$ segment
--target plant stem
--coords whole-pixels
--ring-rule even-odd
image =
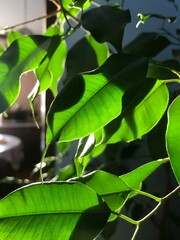
[[[40,177],[42,184],[44,182],[43,177],[43,175],[42,168],[45,157],[49,147],[49,145],[46,145],[46,146],[43,152],[40,163]]]
[[[180,191],[180,185],[178,186],[173,190],[165,196],[162,198],[161,199],[163,202],[165,200],[178,191]]]
[[[152,216],[160,206],[162,202],[159,202],[154,209],[150,212],[144,217],[137,222],[141,223]]]
[[[132,240],[134,240],[135,239],[139,229],[139,225],[140,224],[136,225],[136,228],[131,239]]]
[[[149,193],[139,190],[137,190],[135,189],[134,191],[141,195],[148,197],[158,202],[161,202],[162,199],[155,196]]]
[[[54,11],[49,14],[41,16],[37,18],[33,19],[23,22],[19,23],[15,25],[5,27],[0,29],[0,31],[1,31],[5,32],[15,28],[20,27],[33,22],[41,20],[46,18],[47,19],[54,16],[59,12],[62,10],[56,10]]]
[[[121,218],[125,220],[134,225],[138,225],[139,223],[139,221],[134,220],[131,218],[123,214],[119,214],[115,213],[117,215]],[[114,212],[113,211],[113,213],[114,213]]]

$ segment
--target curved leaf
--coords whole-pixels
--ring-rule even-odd
[[[109,207],[112,211],[119,211],[123,206],[128,198],[129,194],[131,191],[131,189],[122,179],[115,175],[100,170],[93,172],[82,177],[78,179],[75,179],[85,184],[96,191],[105,201]],[[110,218],[111,220],[115,217],[113,213]]]
[[[55,183],[34,184],[20,189],[12,193],[0,201],[0,235],[2,240],[9,239],[20,240],[18,239],[27,240],[35,240],[49,239],[64,240],[75,239],[82,240],[87,239],[92,240],[98,235],[104,226],[109,216],[110,212],[109,208],[95,192],[95,191],[80,183],[69,183],[57,182]]]
[[[106,44],[100,44],[94,40],[92,36],[91,35],[87,35],[81,39],[75,44],[74,44],[72,48],[68,51],[66,61],[66,71],[65,82],[66,82],[73,77],[78,74],[87,71],[93,70],[101,65],[107,60],[108,54],[108,49]],[[81,53],[81,54],[78,53],[82,52]]]
[[[129,10],[122,10],[120,6],[117,4],[111,4],[107,5],[104,5],[100,7],[91,9],[82,15],[82,25],[86,30],[90,31],[92,35],[96,40],[97,41],[101,43],[105,42],[109,42],[114,45],[115,48],[121,52],[122,42],[123,35],[126,24],[130,22],[131,18]]]
[[[138,58],[127,55],[122,56],[117,54],[118,55],[112,55],[100,68],[95,71],[76,76],[69,81],[58,95],[51,106],[47,116],[47,123],[48,125],[46,137],[46,142],[48,146],[53,140],[68,141],[81,138],[97,131],[120,114],[122,109],[122,103],[121,103],[123,94],[133,87],[141,83],[144,79],[146,74],[148,62],[146,58]]]
[[[12,43],[14,41],[24,36],[23,35],[23,34],[17,31],[12,31],[8,34],[7,39],[7,43],[9,47]]]
[[[114,211],[118,212],[124,205],[128,198],[133,196],[137,194],[138,193],[134,190],[140,190],[141,188],[142,182],[152,173],[159,167],[163,164],[167,162],[167,160],[157,160],[143,165],[136,169],[126,174],[119,176],[119,177],[115,175],[99,170],[95,171],[80,178],[75,178],[75,180],[79,181],[85,184],[96,191],[105,201],[111,210]],[[114,214],[112,214],[110,218],[111,220],[115,218]]]
[[[152,173],[159,167],[163,164],[167,162],[167,159],[161,159],[159,160],[153,161],[145,164],[126,174],[120,176],[120,177],[132,190],[135,189],[140,189],[142,182]]]
[[[178,71],[175,70],[170,68],[171,67],[163,66],[164,65],[159,66],[154,65],[152,66],[148,69],[147,77],[150,78],[152,78],[161,80],[174,79],[178,79],[180,76],[178,72]]]
[[[50,46],[47,52],[47,56],[36,70],[36,75],[40,83],[39,93],[50,88],[55,96],[57,93],[57,83],[64,71],[64,66],[66,54],[66,45],[65,41],[62,41],[60,36],[53,36],[51,42]]]
[[[123,113],[120,117],[116,119],[106,126],[105,129],[104,141],[108,141],[108,143],[115,143],[119,141],[132,141],[142,136],[152,129],[156,125],[163,115],[167,107],[169,98],[169,93],[167,87],[161,81],[157,81],[150,91],[148,89],[152,86],[152,80],[148,79],[146,84],[139,92],[140,98],[142,93],[144,94],[147,90],[150,92],[133,108],[127,109],[127,111]]]
[[[91,136],[85,137],[80,139],[78,145],[74,160],[76,168],[77,174],[77,176],[81,176],[90,159],[90,157],[88,155],[93,149],[95,146],[95,139],[94,134],[89,135]]]
[[[168,111],[168,122],[166,134],[167,149],[169,157],[170,157],[170,162],[178,183],[180,183],[180,150],[179,146],[180,142],[180,136],[179,132],[180,126],[180,96],[178,96],[172,103],[169,108]]]
[[[170,41],[165,37],[153,32],[145,32],[143,33],[142,33],[133,40],[123,48],[123,50],[125,53],[134,54],[140,56],[153,57],[155,56],[168,46],[170,45]]]
[[[14,103],[18,96],[20,89],[19,79],[22,73],[32,70],[38,67],[38,66],[47,53],[47,50],[49,46],[51,39],[47,37],[41,36],[33,36],[29,37],[25,36],[13,42],[10,46],[3,54],[0,58],[0,103],[1,101],[0,108],[0,112],[4,111],[10,106]]]

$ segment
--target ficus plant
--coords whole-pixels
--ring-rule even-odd
[[[180,71],[179,56],[180,39],[179,28],[174,35],[166,29],[166,24],[174,24],[176,16],[163,16],[151,13],[140,13],[137,26],[144,24],[152,18],[162,22],[162,29],[156,29],[152,32],[143,32],[127,44],[123,44],[123,38],[126,27],[131,21],[131,9],[123,9],[123,4],[104,2],[102,5],[93,1],[79,0],[75,1],[67,0],[51,1],[58,8],[55,13],[56,19],[43,35],[24,35],[11,29],[7,37],[8,46],[2,53],[0,60],[0,112],[4,113],[15,103],[20,91],[20,76],[26,72],[33,71],[38,82],[29,96],[30,105],[33,113],[35,98],[45,91],[52,91],[53,99],[46,115],[46,144],[40,164],[39,181],[30,183],[15,190],[0,201],[0,240],[17,240],[21,239],[32,240],[48,239],[53,240],[71,240],[97,239],[105,227],[120,218],[135,227],[131,239],[135,239],[142,224],[161,208],[162,204],[180,190],[180,152],[179,148],[180,138],[180,97],[177,93],[177,87],[180,81]],[[93,159],[100,156],[113,146],[123,143],[129,144],[139,142],[159,125],[165,119],[164,129],[162,142],[165,153],[157,159],[147,162],[132,170],[119,175],[99,165],[92,168]],[[146,191],[143,186],[146,179],[159,168],[169,164],[176,181],[176,186],[164,196],[158,196]],[[43,171],[43,166],[48,162],[47,151],[54,144],[61,155],[70,149],[72,143],[77,143],[73,163],[65,168],[60,170],[52,177]],[[139,195],[150,199],[156,203],[153,207],[140,218],[136,219],[126,214],[124,210]],[[173,56],[171,60],[165,61],[160,61],[155,57],[169,46],[173,47]],[[81,30],[81,37],[75,41],[74,34]],[[71,49],[66,45],[70,38],[73,43]],[[175,2],[171,1],[176,8]]]

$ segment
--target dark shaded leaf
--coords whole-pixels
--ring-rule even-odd
[[[94,40],[92,36],[90,35],[86,35],[85,37],[80,40],[75,44],[73,46],[68,52],[67,54],[66,65],[65,63],[66,71],[65,82],[66,82],[77,74],[88,71],[93,70],[98,67],[104,63],[108,56],[108,49],[106,45],[107,44],[100,44]]]
[[[90,10],[82,15],[82,25],[86,30],[90,31],[92,35],[97,41],[101,43],[106,42],[110,42],[120,53],[121,51],[122,45],[122,41],[125,25],[131,21],[131,18],[129,10],[122,10],[120,6],[116,4],[112,4],[110,5],[106,5],[96,8]]]
[[[170,45],[170,41],[166,38],[156,33],[151,33],[146,32],[142,33],[131,42],[127,45],[124,47],[123,51],[127,53],[134,54],[140,56],[153,57],[160,53],[160,52],[168,46]]]

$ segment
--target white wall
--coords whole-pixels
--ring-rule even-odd
[[[43,16],[46,14],[46,1],[44,0],[0,0],[0,28],[2,29],[7,26],[12,26],[18,24],[34,19],[38,17]],[[35,23],[27,24],[26,26],[29,30],[36,34],[41,33],[45,28],[46,22],[45,18],[44,20],[33,22]]]

